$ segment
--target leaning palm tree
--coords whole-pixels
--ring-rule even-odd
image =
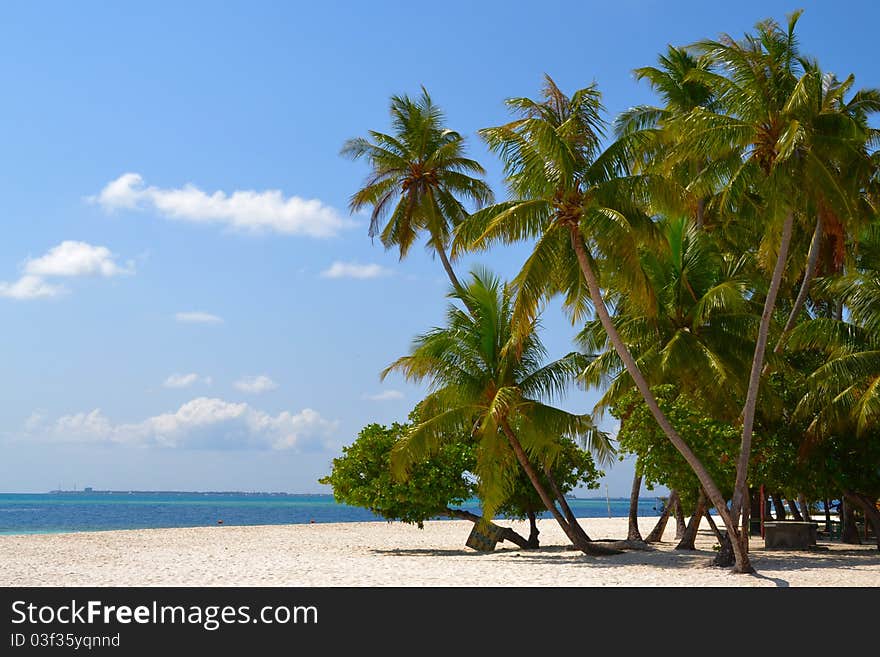
[[[435,452],[445,436],[471,435],[477,443],[476,474],[479,478],[484,517],[491,518],[510,493],[519,467],[525,472],[542,501],[575,546],[589,554],[607,554],[615,551],[592,544],[575,518],[549,471],[563,448],[562,438],[578,439],[603,461],[613,453],[608,437],[594,426],[590,415],[570,413],[545,403],[562,395],[590,359],[577,351],[545,365],[546,351],[537,334],[538,320],[515,336],[511,327],[512,302],[509,288],[487,272],[477,270],[468,286],[450,294],[464,305],[464,309],[453,304],[448,308],[446,325],[417,337],[409,354],[395,361],[381,375],[399,371],[410,381],[429,381],[430,393],[420,404],[420,422],[410,430],[392,455],[392,467],[402,476],[409,465]],[[550,492],[540,481],[538,467],[550,484]]]
[[[734,257],[720,252],[711,237],[692,220],[668,217],[659,224],[667,249],[642,249],[641,262],[657,305],[656,312],[648,314],[638,300],[633,300],[622,286],[609,285],[615,291],[611,299],[615,326],[650,385],[674,384],[714,417],[733,421],[730,411],[745,395],[742,372],[747,369],[754,346],[753,335],[757,317],[748,298],[750,280],[747,256]],[[604,390],[594,409],[594,415],[604,412],[633,390],[633,382],[600,322],[592,319],[577,338],[583,350],[597,355],[584,371],[583,384]]]
[[[417,100],[406,96],[393,96],[390,104],[393,134],[369,131],[369,139],[361,137],[347,140],[340,154],[355,159],[366,158],[371,168],[364,186],[350,198],[350,210],[354,212],[372,206],[369,237],[378,236],[386,248],[397,247],[402,260],[422,230],[428,234],[427,246],[438,255],[449,278],[455,288],[461,288],[446,252],[452,230],[467,214],[464,202],[470,202],[479,207],[492,201],[493,195],[488,185],[478,177],[484,175],[484,169],[474,160],[465,157],[465,140],[459,133],[445,128],[443,112],[432,101],[426,90],[422,87],[422,94]],[[381,227],[381,220],[387,216],[387,222]]]
[[[656,227],[644,209],[651,202],[655,208],[675,208],[679,200],[672,185],[651,175],[625,176],[623,168],[631,155],[626,141],[616,142],[603,151],[600,146],[603,135],[601,95],[594,84],[567,97],[548,75],[540,101],[524,98],[509,99],[507,104],[522,117],[508,124],[480,131],[490,147],[502,156],[512,199],[476,212],[458,227],[453,249],[484,248],[494,241],[510,242],[535,238],[535,247],[515,280],[518,294],[512,316],[517,326],[528,327],[544,301],[561,292],[575,322],[584,319],[591,305],[609,340],[662,430],[694,471],[733,538],[738,538],[738,529],[727,509],[724,497],[708,470],[664,415],[634,357],[619,334],[605,302],[600,272],[615,269],[615,283],[625,286],[631,296],[641,304],[649,316],[657,309],[639,259],[639,247],[647,242],[659,243]],[[733,543],[737,572],[752,571],[746,552],[736,539]]]
[[[699,223],[682,218],[667,218],[659,223],[665,249],[642,249],[641,265],[657,303],[656,312],[647,313],[643,305],[628,295],[625,286],[614,284],[614,271],[608,275],[614,324],[650,386],[672,384],[715,418],[733,421],[730,410],[737,407],[744,395],[742,372],[747,370],[753,346],[753,329],[757,322],[747,295],[749,287],[747,256],[735,257],[720,253],[715,242]],[[633,382],[600,321],[591,320],[577,338],[583,350],[598,354],[585,370],[582,383],[604,391],[592,411],[595,418],[633,392]],[[630,498],[630,541],[640,536],[636,516],[641,477],[640,459],[644,454],[638,454]]]

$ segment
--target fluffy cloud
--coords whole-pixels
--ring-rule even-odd
[[[155,446],[171,448],[204,449],[307,449],[319,447],[329,448],[335,446],[330,442],[339,422],[324,419],[318,412],[307,408],[298,413],[282,412],[274,416],[243,403],[234,403],[214,398],[200,397],[187,402],[175,411],[154,416],[137,423],[114,424],[98,408],[92,411],[63,416],[52,422],[30,418],[26,430],[26,437],[33,440],[74,443],[104,443],[148,447]]]
[[[401,399],[405,396],[402,392],[395,390],[387,390],[376,394],[365,394],[363,398],[374,401],[387,401]]]
[[[389,270],[377,264],[361,264],[353,262],[334,261],[329,268],[321,272],[321,276],[327,278],[344,278],[367,279],[375,278],[385,276],[391,274]]]
[[[125,173],[105,186],[98,195],[88,199],[108,211],[124,210],[151,209],[166,217],[195,223],[218,224],[238,230],[255,231],[267,231],[320,238],[333,237],[352,223],[333,208],[316,199],[305,199],[295,196],[285,197],[280,190],[267,190],[259,192],[251,190],[237,190],[228,194],[222,191],[207,193],[191,184],[178,188],[165,189],[145,185],[142,176],[136,173]]]
[[[209,385],[212,383],[211,377],[200,377],[197,373],[179,374],[176,373],[171,375],[164,381],[163,386],[170,388],[184,388],[189,387],[199,382]]]
[[[223,323],[224,320],[220,316],[204,312],[197,311],[193,312],[179,312],[175,314],[175,318],[178,322],[187,323],[208,323],[212,324]]]
[[[0,297],[3,297],[22,300],[57,296],[65,291],[64,287],[48,284],[41,277],[25,275],[13,283],[0,282]]]
[[[255,376],[244,376],[233,384],[240,391],[253,394],[257,394],[275,389],[279,386],[271,378],[265,375],[259,375]]]
[[[24,269],[26,275],[49,277],[53,276],[64,277],[96,275],[108,277],[131,272],[131,265],[127,268],[122,268],[114,261],[114,257],[108,248],[101,246],[94,246],[84,242],[67,240],[52,248],[44,255],[38,258],[27,260]]]
[[[14,283],[0,282],[0,297],[19,299],[32,299],[56,296],[66,291],[64,287],[48,283],[45,279],[53,277],[67,277],[98,276],[109,277],[125,274],[133,273],[133,265],[130,261],[126,267],[120,266],[109,249],[103,246],[96,246],[80,241],[67,240],[52,248],[42,256],[26,260],[23,267],[24,274]]]

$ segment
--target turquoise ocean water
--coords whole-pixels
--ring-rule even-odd
[[[220,493],[116,492],[112,493],[58,492],[41,494],[0,494],[0,534],[48,533],[171,527],[187,527],[217,525],[221,520],[223,525],[263,525],[368,521],[383,520],[367,510],[336,503],[331,495],[302,495],[259,493]],[[569,499],[570,506],[579,517],[625,517],[628,513],[628,498]],[[639,513],[643,516],[659,515],[660,503],[658,497],[641,498]],[[479,505],[475,502],[462,505],[466,509],[479,514]]]

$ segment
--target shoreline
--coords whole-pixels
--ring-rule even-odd
[[[405,523],[384,521],[121,530],[0,536],[0,586],[283,586],[287,587],[406,586],[789,586],[880,587],[880,552],[874,544],[850,545],[820,542],[819,549],[807,551],[764,550],[761,538],[752,537],[751,552],[757,576],[736,576],[711,565],[716,539],[707,527],[699,532],[695,551],[675,551],[675,522],[668,523],[662,542],[649,551],[630,551],[610,557],[590,557],[566,548],[566,538],[552,519],[538,520],[541,543],[539,550],[522,550],[504,541],[492,553],[479,553],[464,546],[472,524],[462,520],[427,521],[423,530]],[[627,518],[581,518],[584,529],[594,540],[626,538]],[[638,524],[644,536],[653,528],[657,517],[641,517]],[[527,535],[528,522],[498,522]]]

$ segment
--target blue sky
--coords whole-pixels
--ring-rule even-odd
[[[133,489],[218,489],[326,492],[316,481],[364,423],[403,420],[422,391],[395,378],[380,384],[378,371],[406,351],[413,336],[442,321],[447,283],[440,265],[419,247],[403,262],[367,237],[365,217],[349,217],[346,203],[367,170],[337,156],[343,141],[371,129],[388,130],[388,96],[427,88],[454,128],[468,136],[472,155],[484,163],[497,194],[503,196],[499,164],[476,139],[476,129],[505,121],[505,97],[536,94],[546,71],[568,92],[597,81],[610,115],[653,98],[631,75],[632,68],[651,64],[668,43],[679,45],[724,32],[739,36],[765,16],[780,19],[798,5],[807,9],[798,27],[803,50],[840,75],[855,73],[857,86],[880,86],[875,41],[880,9],[875,3],[622,2],[271,3],[17,3],[5,5],[0,30],[0,212],[5,230],[0,245],[0,447],[0,491],[43,491],[60,486]],[[509,278],[527,253],[524,245],[467,258],[456,265],[461,274],[478,261]],[[555,305],[545,314],[546,342],[556,356],[570,350],[573,331]],[[621,463],[605,479],[611,495],[628,495],[632,467]],[[588,411],[595,396],[575,391],[565,406]]]

